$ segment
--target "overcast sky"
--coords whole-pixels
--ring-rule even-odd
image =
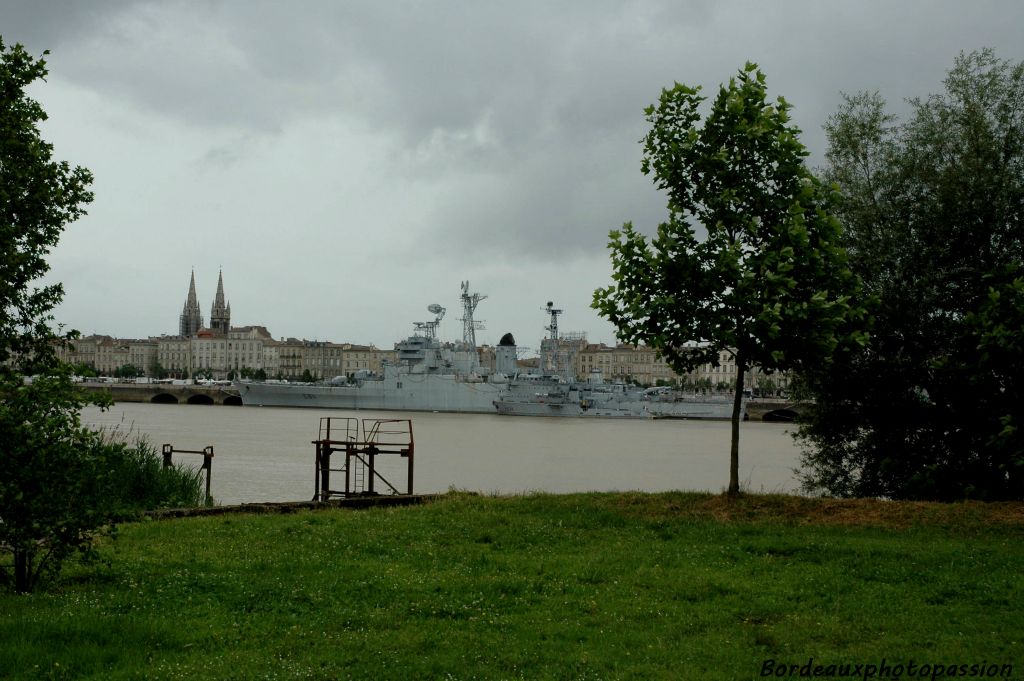
[[[135,337],[175,333],[193,268],[206,323],[221,268],[234,325],[265,324],[274,335],[390,346],[412,331],[412,322],[431,319],[425,306],[436,302],[449,309],[440,336],[461,338],[460,281],[488,296],[476,313],[486,324],[477,341],[493,343],[510,330],[521,346],[539,347],[548,299],[564,310],[561,329],[586,332],[592,342],[614,342],[613,329],[589,308],[593,290],[609,283],[608,232],[628,220],[649,233],[665,215],[664,199],[640,171],[643,110],[675,81],[702,86],[710,96],[749,59],[763,67],[771,93],[790,100],[813,166],[823,163],[823,124],[846,93],[876,89],[900,112],[903,99],[938,91],[957,53],[992,46],[1003,59],[1024,60],[1024,2],[1008,1],[598,2],[260,2],[244,0],[178,2],[1,0],[0,34],[6,44],[22,43],[35,55],[48,48],[49,79],[31,90],[51,116],[42,130],[60,158],[93,170],[95,198],[87,216],[69,228],[51,258],[51,279],[65,282],[66,296],[57,319],[83,332]]]

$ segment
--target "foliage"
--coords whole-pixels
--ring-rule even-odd
[[[45,573],[56,570],[64,559],[75,552],[90,553],[93,537],[109,520],[110,500],[103,483],[109,451],[92,432],[80,426],[79,409],[88,402],[103,404],[103,398],[92,398],[74,386],[69,367],[59,366],[54,348],[76,337],[73,332],[60,336],[51,329],[52,311],[64,295],[60,283],[35,288],[35,282],[49,269],[44,257],[56,244],[65,226],[84,214],[84,206],[91,200],[89,171],[52,160],[52,146],[40,138],[38,124],[47,118],[40,105],[25,94],[25,87],[46,75],[45,61],[31,57],[20,44],[7,49],[0,38],[0,289],[0,540],[0,553],[12,555],[10,574],[3,572],[18,591],[29,591]],[[24,380],[26,374],[36,375],[31,382]]]
[[[150,372],[151,377],[157,379],[165,379],[169,377],[169,373],[167,369],[162,366],[158,361],[154,361],[151,367]]]
[[[863,342],[864,311],[856,301],[858,288],[839,245],[840,225],[830,213],[835,196],[805,168],[806,151],[789,119],[790,105],[782,98],[770,104],[763,74],[749,62],[719,93],[700,127],[701,89],[678,84],[663,92],[658,106],[645,109],[651,129],[644,141],[643,173],[653,175],[658,188],[667,191],[669,216],[650,243],[628,223],[610,236],[613,285],[595,292],[594,307],[614,324],[622,341],[653,345],[678,374],[709,362],[717,367],[724,351],[733,357],[736,368],[729,492],[738,493],[738,442],[744,374],[753,365],[768,371],[797,369],[808,364],[826,363],[837,350]],[[707,231],[704,240],[697,239],[695,224]]]
[[[129,363],[116,368],[113,374],[114,377],[123,378],[133,378],[141,376],[145,373],[142,370],[134,365]]]
[[[28,54],[20,44],[6,49],[0,37],[0,271],[0,368],[9,359],[15,360],[28,373],[36,373],[54,363],[54,335],[50,312],[62,299],[63,289],[59,283],[36,287],[32,284],[49,269],[44,257],[57,243],[65,225],[84,214],[84,206],[93,199],[88,189],[92,177],[88,170],[52,160],[52,146],[40,137],[38,124],[48,118],[41,106],[25,94],[25,88],[35,80],[44,78],[47,72],[44,61]],[[74,335],[65,334],[65,341]]]
[[[267,373],[263,368],[255,369],[248,367],[242,367],[239,372],[242,379],[261,381],[265,381],[267,378]]]
[[[817,406],[799,432],[806,445],[804,482],[806,489],[844,496],[876,496],[907,499],[1024,498],[1024,449],[1019,433],[1023,355],[1020,339],[1024,326],[1024,299],[1019,292],[1024,250],[1024,64],[1009,64],[987,50],[960,56],[945,81],[945,93],[911,101],[912,115],[902,124],[885,112],[885,102],[876,94],[851,95],[826,127],[829,140],[827,179],[838,184],[844,196],[840,211],[852,265],[874,298],[872,339],[863,351],[831,366],[811,367],[802,377]]]
[[[94,368],[89,364],[83,363],[72,364],[72,373],[76,376],[87,378],[93,378],[98,375]]]
[[[180,519],[124,525],[115,544],[102,548],[108,562],[69,570],[58,591],[30,598],[0,595],[0,668],[29,678],[198,679],[253,678],[466,679],[700,679],[708,681],[760,678],[765,659],[831,664],[991,662],[1019,665],[1024,657],[1019,635],[1024,579],[1024,547],[1019,504],[918,504],[745,495],[739,499],[697,494],[600,494],[490,498],[456,494],[422,507]]]
[[[0,478],[0,554],[9,553],[14,557],[10,578],[17,591],[30,591],[42,576],[59,568],[62,561],[75,552],[91,555],[94,535],[111,519],[111,499],[103,482],[109,452],[102,444],[97,433],[80,425],[80,408],[93,400],[74,386],[67,372],[37,377],[30,383],[8,375],[0,379],[0,451],[4,460]]]
[[[9,555],[12,562],[0,571],[0,584],[8,583],[18,591],[31,591],[40,580],[57,572],[64,560],[77,552],[87,557],[95,556],[95,538],[112,532],[114,521],[151,509],[172,506],[198,506],[204,502],[205,492],[199,471],[172,467],[165,469],[153,446],[142,440],[133,443],[81,426],[79,415],[80,407],[98,400],[77,389],[71,382],[69,369],[36,378],[30,383],[6,382],[3,386],[4,401],[0,402],[0,434],[5,468],[0,483],[0,556]]]

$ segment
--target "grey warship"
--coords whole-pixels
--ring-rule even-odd
[[[731,419],[733,399],[717,396],[687,395],[665,388],[645,389],[620,383],[606,383],[599,372],[593,372],[585,380],[579,380],[574,372],[573,343],[562,344],[558,327],[558,316],[563,312],[549,301],[545,310],[551,320],[545,328],[550,335],[542,341],[539,365],[541,374],[516,375],[509,383],[509,389],[501,393],[493,402],[499,415],[593,418],[630,418]]]
[[[263,383],[237,383],[243,405],[324,408],[358,410],[495,413],[494,400],[509,390],[509,380],[516,372],[516,348],[513,341],[505,342],[496,349],[496,365],[493,371],[480,365],[475,340],[475,331],[481,327],[473,318],[476,305],[487,296],[469,292],[469,282],[463,282],[461,299],[463,306],[463,338],[461,342],[443,343],[437,339],[437,329],[447,309],[435,303],[427,307],[434,319],[424,322],[414,322],[414,333],[396,345],[396,362],[384,365],[382,375],[348,379],[341,377],[326,383],[311,384]]]

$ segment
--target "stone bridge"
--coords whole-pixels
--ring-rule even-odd
[[[778,399],[766,399],[757,398],[746,401],[746,418],[750,421],[779,422],[790,422],[806,410],[806,404],[794,401]]]
[[[111,384],[101,383],[87,383],[83,386],[90,390],[108,393],[115,402],[178,404],[225,405],[241,406],[242,402],[237,390],[232,386],[206,385],[142,384],[120,383]]]

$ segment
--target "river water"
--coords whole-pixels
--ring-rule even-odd
[[[451,488],[491,493],[614,491],[722,491],[728,484],[729,423],[718,421],[570,419],[411,412],[346,412],[334,410],[120,403],[104,412],[92,407],[83,411],[83,422],[145,436],[158,448],[166,442],[179,449],[198,450],[213,445],[212,494],[218,504],[310,500],[314,491],[314,445],[321,416],[349,416],[411,419],[415,441],[414,492],[422,493],[444,492]],[[740,483],[754,492],[795,492],[799,486],[794,474],[799,454],[787,424],[744,422],[740,433]],[[379,471],[400,490],[406,490],[406,462],[400,456],[377,456]],[[202,457],[181,455],[183,461],[198,464]],[[332,479],[334,489],[343,482]]]

